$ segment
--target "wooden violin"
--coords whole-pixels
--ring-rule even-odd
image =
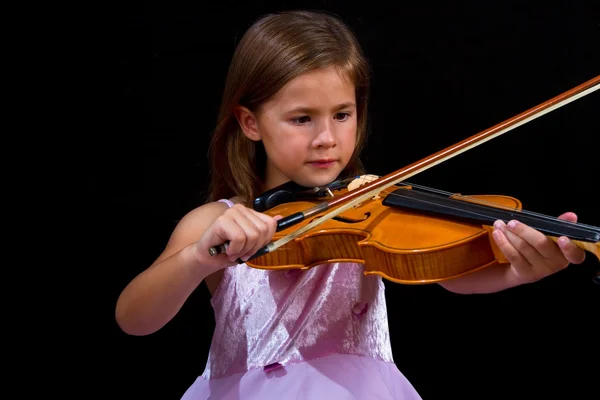
[[[521,202],[514,197],[491,195],[461,196],[402,182],[412,176],[594,91],[600,88],[600,75],[590,80],[525,112],[408,166],[382,177],[370,176],[360,177],[355,181],[344,179],[322,188],[307,189],[303,191],[292,190],[293,182],[267,192],[255,200],[253,208],[273,216],[281,214],[274,240],[245,262],[249,266],[262,269],[307,269],[322,264],[336,262],[355,262],[365,265],[365,274],[377,274],[393,282],[408,284],[423,284],[443,281],[507,261],[491,236],[493,221],[500,220],[505,222],[516,219],[540,231],[553,240],[566,235],[581,248],[595,256],[600,262],[600,228],[579,223],[575,223],[523,210]],[[208,249],[212,256],[226,251],[227,243]]]

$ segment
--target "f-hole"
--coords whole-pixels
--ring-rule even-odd
[[[368,212],[364,213],[365,217],[360,219],[356,219],[340,216],[336,216],[331,219],[335,220],[339,222],[347,223],[351,224],[363,222],[369,218],[371,214],[370,212]],[[310,222],[314,221],[316,219],[320,217],[314,217]]]

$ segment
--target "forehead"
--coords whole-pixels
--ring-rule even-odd
[[[355,88],[353,82],[335,68],[331,67],[329,68],[316,70],[301,75],[291,80],[270,99],[263,105],[268,108],[275,108],[280,109],[291,108],[299,106],[318,107],[327,107],[336,106],[343,103],[355,103]]]

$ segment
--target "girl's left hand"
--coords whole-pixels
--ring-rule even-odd
[[[509,279],[515,284],[531,283],[564,269],[571,263],[580,265],[585,259],[585,252],[569,239],[565,237],[559,237],[557,243],[549,239],[542,233],[522,223],[513,220],[506,224],[501,221],[495,221],[493,236],[499,248],[511,264],[510,275]],[[560,219],[577,222],[577,215],[571,212],[561,214]]]

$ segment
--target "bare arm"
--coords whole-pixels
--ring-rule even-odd
[[[220,272],[226,267],[236,265],[238,259],[246,260],[272,239],[277,226],[276,217],[271,217],[257,212],[239,204],[229,208],[223,203],[209,203],[194,210],[186,215],[175,229],[165,249],[158,259],[146,270],[133,279],[121,293],[116,306],[116,320],[123,331],[132,335],[147,335],[159,330],[175,316],[189,296],[201,282],[209,277],[218,277]],[[226,253],[211,257],[207,249],[213,246],[225,243],[229,243]],[[213,286],[218,279],[211,281]]]
[[[219,269],[214,260],[210,260],[207,252],[198,251],[197,242],[208,228],[227,208],[226,204],[212,203],[200,207],[192,211],[183,218],[174,230],[164,251],[152,265],[133,279],[126,287],[119,297],[116,307],[116,320],[123,331],[132,335],[147,335],[159,330],[175,316],[189,296],[205,278]]]
[[[446,281],[440,282],[439,285],[452,292],[460,294],[481,294],[498,292],[522,284],[511,278],[511,264],[497,264],[487,268],[465,275],[461,277]]]

